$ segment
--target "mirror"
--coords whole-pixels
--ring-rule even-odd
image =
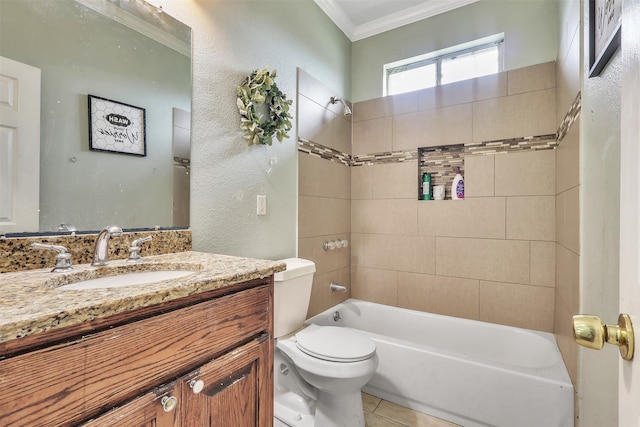
[[[127,229],[189,226],[189,157],[191,90],[190,28],[164,13],[161,8],[140,0],[21,0],[3,2],[0,6],[0,56],[39,68],[41,72],[40,115],[40,161],[29,163],[28,168],[39,168],[39,226],[35,229],[14,230],[47,233],[68,229],[96,230],[113,223]],[[144,110],[146,147],[144,156],[105,151],[90,150],[89,95],[136,107],[136,111]]]

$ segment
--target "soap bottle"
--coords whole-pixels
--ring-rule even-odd
[[[431,174],[427,173],[423,173],[422,178],[422,199],[425,200],[431,200],[431,183],[432,179]]]
[[[461,174],[459,166],[457,172],[454,178],[452,185],[451,192],[452,200],[459,200],[464,199],[464,180]]]

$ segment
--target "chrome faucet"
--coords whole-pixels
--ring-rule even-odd
[[[122,231],[120,227],[115,225],[111,225],[106,227],[102,229],[97,238],[95,244],[92,266],[104,266],[108,264],[108,243],[111,236],[117,237],[121,235]]]
[[[52,271],[53,272],[66,272],[74,269],[73,268],[71,262],[71,255],[64,246],[53,245],[49,244],[32,243],[31,247],[35,249],[43,249],[50,250],[58,252],[55,257],[56,264]]]

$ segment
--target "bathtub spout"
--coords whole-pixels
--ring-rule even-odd
[[[334,282],[331,282],[330,287],[330,289],[332,292],[337,291],[343,292],[347,292],[347,288],[345,286],[338,284]]]

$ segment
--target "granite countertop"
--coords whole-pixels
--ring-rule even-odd
[[[266,277],[285,269],[286,265],[281,262],[195,252],[182,252],[162,255],[144,257],[144,263],[132,264],[122,260],[111,261],[106,267],[93,267],[89,264],[74,265],[74,270],[67,273],[52,273],[52,268],[0,274],[0,343],[27,336],[73,325],[153,305],[247,281]],[[116,288],[106,288],[90,290],[70,290],[58,289],[64,284],[131,271],[154,271],[159,270],[189,270],[195,273],[184,277],[147,284]]]

